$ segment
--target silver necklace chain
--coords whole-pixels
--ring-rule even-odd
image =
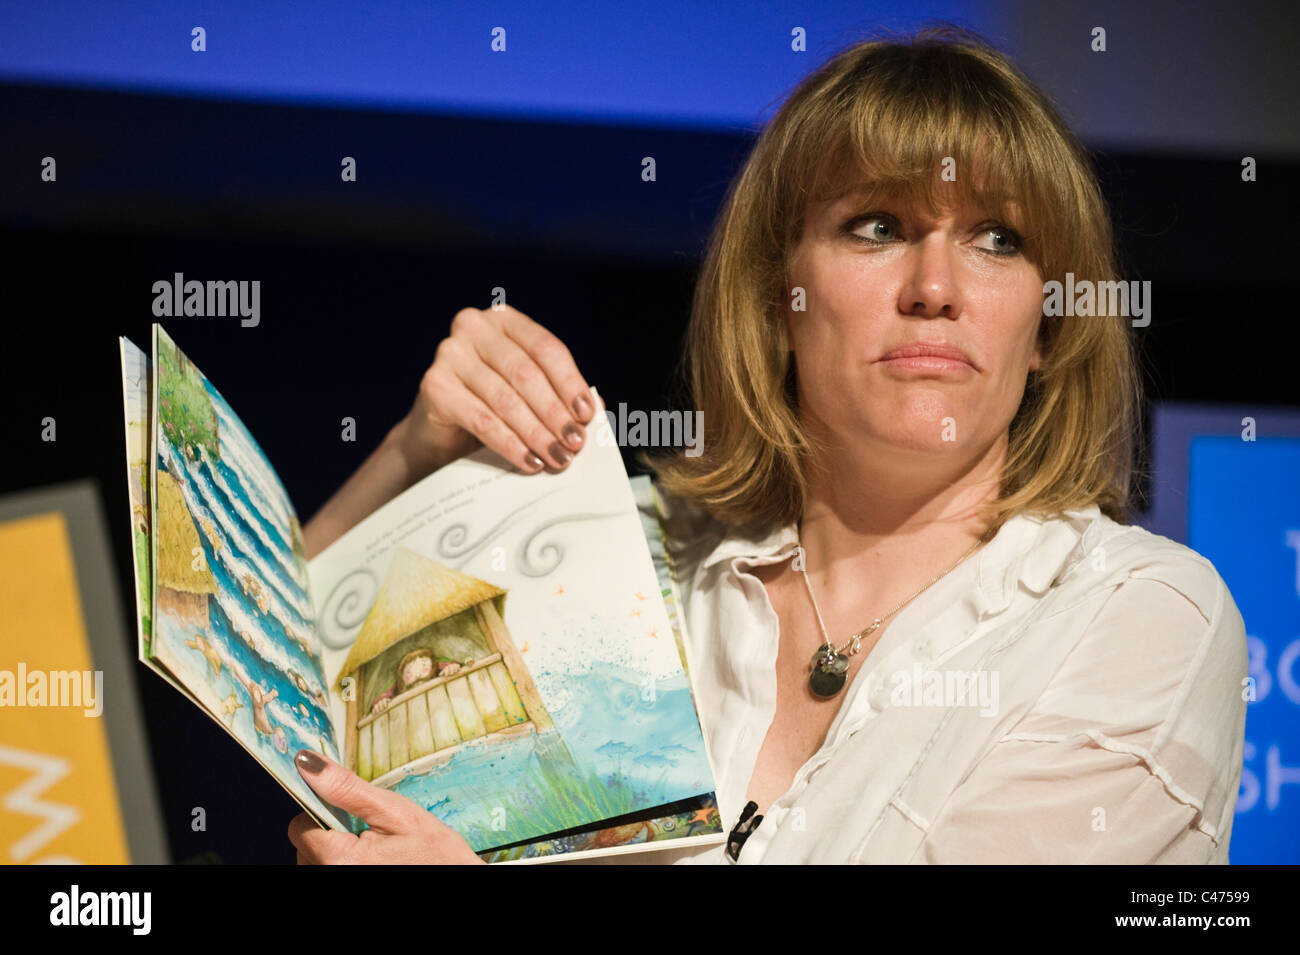
[[[823,647],[837,654],[855,655],[859,652],[862,639],[877,630],[881,625],[927,589],[954,570],[975,552],[985,541],[986,534],[976,541],[957,561],[887,613],[877,618],[865,628],[856,633],[836,651],[827,632],[805,567],[799,568],[824,639]],[[797,544],[801,553],[806,553],[799,538]]]

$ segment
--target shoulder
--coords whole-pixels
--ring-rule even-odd
[[[1130,595],[1142,594],[1142,600],[1194,611],[1207,625],[1216,625],[1238,614],[1227,585],[1210,560],[1189,547],[1135,525],[1121,524],[1092,509],[1083,520],[1079,542],[1058,579],[1063,583],[1072,582],[1089,590],[1115,591],[1117,599],[1126,586]],[[1132,586],[1143,581],[1150,586]]]
[[[1102,708],[1090,714],[1103,723],[1111,706],[1131,715],[1143,708],[1133,701],[1145,701],[1154,725],[1176,718],[1195,719],[1197,713],[1214,713],[1214,719],[1237,715],[1241,682],[1248,670],[1245,626],[1228,587],[1209,559],[1186,546],[1133,525],[1122,525],[1094,511],[1065,515],[1072,522],[1079,541],[1044,595],[1059,606],[1040,622],[1045,634],[1071,634],[1069,655],[1052,680],[1054,689],[1075,699],[1092,699]]]
[[[980,588],[986,607],[996,613],[1013,606],[1016,590],[1028,633],[1035,635],[1024,643],[1058,660],[1066,653],[1072,657],[1056,675],[1057,686],[1087,685],[1097,700],[1106,700],[1125,687],[1134,695],[1171,702],[1183,682],[1209,681],[1218,692],[1239,681],[1247,667],[1246,629],[1229,589],[1210,560],[1188,547],[1134,525],[1121,524],[1105,516],[1094,506],[1049,517],[1023,514],[1010,520],[989,546],[988,563],[981,566]]]
[[[1186,546],[1133,525],[1120,524],[1094,511],[1068,513],[1061,520],[1075,529],[1078,543],[1043,597],[1056,593],[1062,611],[1043,622],[1038,650],[1052,659],[1052,673],[1021,722],[1005,737],[1029,746],[1035,741],[1077,748],[1081,759],[1099,758],[1098,749],[1143,763],[1165,791],[1201,814],[1196,824],[1214,840],[1229,829],[1240,769],[1246,708],[1243,686],[1249,672],[1245,626],[1227,585],[1210,560]],[[1054,648],[1051,641],[1067,633],[1068,641]]]

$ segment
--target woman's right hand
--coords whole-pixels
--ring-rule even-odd
[[[482,443],[525,472],[538,472],[544,468],[563,469],[586,441],[586,428],[595,410],[589,387],[577,369],[569,350],[556,336],[512,306],[487,309],[465,308],[454,315],[449,336],[439,344],[432,364],[422,378],[416,400],[403,425],[402,450],[416,476],[426,474],[466,454]]]

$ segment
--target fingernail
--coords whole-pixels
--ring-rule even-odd
[[[536,454],[529,454],[526,460],[529,466],[535,471],[540,470],[545,466],[543,461]]]
[[[557,442],[550,447],[549,452],[553,459],[562,467],[566,465],[572,459],[570,453],[566,450]]]
[[[587,396],[583,395],[577,398],[574,402],[575,411],[579,419],[585,421],[590,415],[592,408],[591,402]]]
[[[301,769],[312,774],[317,774],[326,768],[326,763],[315,752],[307,750],[300,750],[296,756],[296,762]]]
[[[582,430],[578,425],[570,424],[563,429],[562,434],[569,446],[576,450],[581,448],[583,444],[583,437]]]

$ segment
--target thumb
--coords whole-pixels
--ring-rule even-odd
[[[409,810],[414,804],[406,798],[365,781],[355,773],[313,751],[303,749],[296,754],[295,763],[303,779],[325,801],[365,820],[373,830],[396,832],[408,827]]]

